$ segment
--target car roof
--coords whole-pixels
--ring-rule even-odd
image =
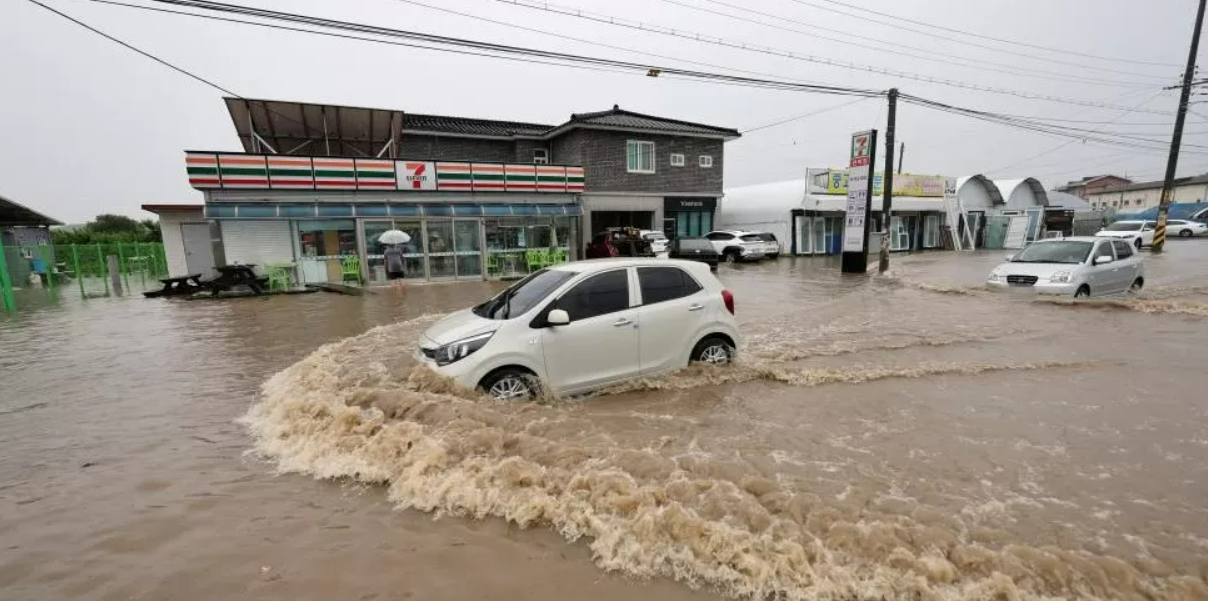
[[[1088,236],[1070,236],[1068,237],[1036,240],[1034,243],[1046,243],[1070,241],[1079,242],[1096,242],[1104,239],[1104,237]]]
[[[582,273],[622,267],[649,267],[672,266],[696,269],[700,266],[708,267],[704,263],[693,261],[652,257],[616,257],[612,258],[592,259],[564,263],[549,267],[550,270],[575,272]]]

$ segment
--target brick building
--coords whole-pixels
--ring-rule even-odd
[[[1122,177],[1111,175],[1085,176],[1081,180],[1070,182],[1056,189],[1056,191],[1071,194],[1087,201],[1092,196],[1100,193],[1106,188],[1116,187],[1131,184],[1132,180]]]
[[[184,250],[199,265],[233,263],[293,263],[300,281],[342,281],[350,275],[371,282],[384,280],[381,233],[395,228],[410,235],[407,251],[407,277],[426,280],[473,279],[520,276],[553,261],[578,258],[591,234],[615,225],[664,230],[670,235],[701,235],[712,229],[717,202],[723,192],[724,142],[739,137],[737,130],[639,114],[618,108],[575,115],[558,125],[404,113],[400,111],[233,98],[225,100],[244,152],[188,151],[185,158],[190,184],[204,193],[204,210],[193,237],[182,235]]]

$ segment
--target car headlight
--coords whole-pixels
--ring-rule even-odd
[[[435,353],[434,359],[439,366],[445,366],[460,360],[468,356],[483,347],[493,335],[495,331],[489,332],[469,337],[444,345],[438,348]]]
[[[1070,282],[1073,274],[1072,272],[1067,270],[1068,271],[1059,271],[1053,274],[1049,278],[1051,282],[1058,283],[1066,283]]]
[[[1003,276],[999,272],[995,271],[990,273],[988,279],[989,282],[1000,282],[1004,280]]]

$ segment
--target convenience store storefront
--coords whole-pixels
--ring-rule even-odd
[[[186,158],[191,184],[205,193],[205,217],[219,224],[223,260],[228,264],[292,264],[296,279],[301,283],[344,282],[352,264],[366,284],[386,282],[381,234],[393,228],[408,233],[411,239],[404,247],[406,279],[417,281],[476,280],[519,277],[550,264],[575,259],[580,244],[578,193],[583,190],[583,169],[578,167],[471,163],[190,152]]]

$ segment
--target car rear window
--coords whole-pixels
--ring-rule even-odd
[[[759,242],[763,241],[760,235],[751,234],[741,236],[741,240],[745,242]]]
[[[681,269],[674,267],[643,267],[638,269],[638,273],[643,305],[647,305],[664,302],[692,295],[701,290],[701,286]]]
[[[769,233],[762,233],[758,235],[760,239],[766,242],[777,242],[776,238],[773,234]]]

